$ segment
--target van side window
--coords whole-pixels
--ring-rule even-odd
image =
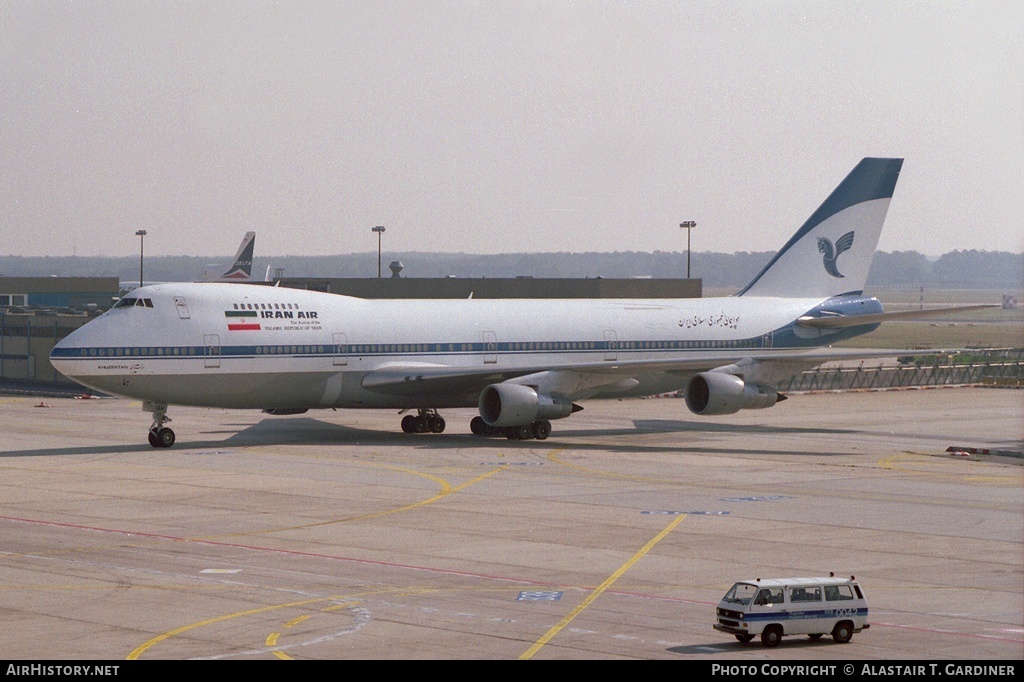
[[[853,600],[854,598],[852,590],[849,585],[841,585],[837,586],[825,586],[825,597],[827,601]]]
[[[817,586],[810,587],[800,587],[790,588],[790,602],[821,601],[821,588]]]

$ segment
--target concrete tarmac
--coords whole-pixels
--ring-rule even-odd
[[[470,410],[447,410],[444,434],[406,435],[392,411],[323,411],[288,417],[213,409],[170,408],[178,441],[171,449],[152,449],[145,440],[150,418],[136,401],[0,397],[0,586],[4,659],[15,660],[229,659],[703,659],[755,663],[781,661],[1023,660],[1024,645],[1024,390],[947,388],[888,392],[795,395],[773,408],[711,419],[694,416],[676,398],[585,402],[585,410],[555,424],[550,440],[515,441],[469,435]],[[823,575],[857,575],[870,604],[870,627],[845,644],[788,636],[777,649],[742,643],[712,630],[717,600],[737,579]],[[951,445],[989,454],[949,455]]]

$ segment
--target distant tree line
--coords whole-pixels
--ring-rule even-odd
[[[400,261],[404,266],[402,277],[427,278],[453,276],[459,277],[614,278],[679,278],[687,276],[686,252],[644,252],[582,253],[526,253],[491,255],[451,254],[419,252],[384,253],[382,275],[390,277],[389,262]],[[933,260],[915,251],[877,252],[867,282],[876,286],[923,286],[945,288],[975,288],[1024,290],[1024,254],[958,249]],[[0,276],[117,276],[123,281],[138,281],[138,258],[0,256]],[[333,256],[293,256],[255,257],[252,275],[256,279],[263,279],[267,272],[283,268],[286,277],[345,277],[362,278],[377,277],[377,252],[366,252]],[[698,252],[691,255],[691,276],[702,279],[705,288],[742,288],[766,265],[775,252],[742,252],[732,253]],[[147,256],[145,260],[145,281],[190,281],[219,276],[230,264],[231,257]]]

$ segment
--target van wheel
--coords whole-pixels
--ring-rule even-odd
[[[823,635],[823,633],[814,633],[808,635],[809,639],[813,640],[817,640],[821,638]]]
[[[738,641],[743,644],[749,643],[755,636],[748,634],[736,634],[735,636]]]
[[[836,625],[832,632],[832,636],[835,642],[840,643],[847,643],[852,639],[853,629],[853,625],[848,621],[842,621]]]
[[[770,625],[764,629],[761,635],[761,642],[766,647],[775,647],[780,643],[783,633],[781,626],[777,625]]]

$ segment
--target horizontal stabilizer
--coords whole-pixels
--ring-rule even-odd
[[[941,314],[946,314],[1001,307],[997,304],[985,304],[969,306],[893,312],[859,315],[828,315],[819,317],[805,316],[798,319],[797,323],[802,326],[818,328],[839,328],[866,325],[898,320],[905,320],[929,318]]]

